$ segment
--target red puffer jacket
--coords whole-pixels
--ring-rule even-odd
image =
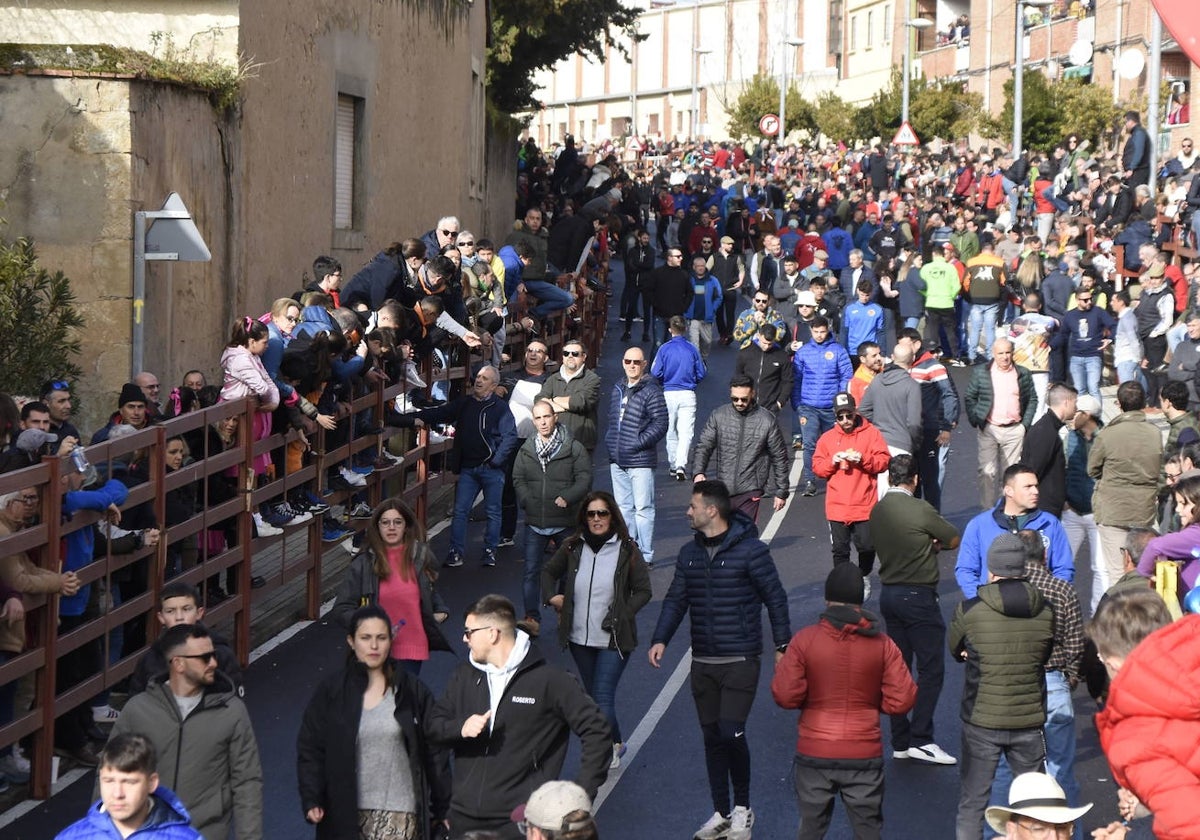
[[[1161,840],[1194,840],[1197,835],[1197,804],[1200,800],[1200,615],[1189,615],[1151,634],[1131,653],[1111,685],[1108,706],[1095,718],[1102,746],[1117,782],[1132,791],[1153,813],[1155,836]]]
[[[770,690],[778,706],[802,710],[798,725],[797,753],[814,758],[849,759],[869,759],[882,757],[880,714],[904,714],[912,708],[917,689],[895,643],[879,630],[879,620],[872,614],[850,604],[829,606],[818,623],[802,629],[793,637],[775,671]]]

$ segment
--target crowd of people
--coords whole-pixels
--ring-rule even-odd
[[[1169,650],[1183,663],[1194,617],[1181,617],[1197,575],[1192,532],[1200,493],[1200,431],[1194,412],[1200,363],[1200,285],[1188,252],[1189,209],[1200,208],[1200,170],[1189,142],[1164,170],[1161,199],[1151,199],[1148,139],[1132,111],[1121,153],[1094,152],[1076,138],[1014,158],[1001,149],[946,154],[689,143],[622,166],[615,153],[521,146],[517,220],[501,239],[478,238],[448,214],[424,234],[390,244],[344,284],[338,261],[319,256],[300,291],[232,324],[217,387],[194,370],[163,400],[157,376],[145,371],[121,389],[113,416],[90,440],[111,441],[219,401],[254,398],[249,430],[233,419],[167,441],[166,470],[290,429],[294,441],[255,459],[260,486],[301,468],[318,427],[328,449],[368,436],[375,442],[253,511],[259,538],[320,518],[325,541],[351,537],[340,515],[364,521],[331,615],[346,631],[347,665],[315,688],[297,742],[301,809],[320,837],[597,837],[591,800],[626,752],[617,692],[651,594],[657,481],[692,482],[687,518],[696,535],[679,553],[646,656],[657,668],[685,618],[690,619],[691,678],[713,808],[695,839],[750,840],[754,824],[746,728],[764,655],[761,612],[770,619],[774,701],[800,713],[794,774],[802,837],[823,837],[839,795],[858,837],[881,837],[885,754],[880,713],[890,716],[891,760],[959,767],[958,840],[983,837],[985,823],[1011,837],[1081,834],[1072,692],[1081,680],[1104,707],[1097,726],[1121,788],[1122,815],[1153,813],[1158,837],[1187,837],[1177,778],[1198,775],[1183,733],[1170,742],[1171,772],[1153,762],[1155,723],[1191,732],[1180,693],[1153,690],[1160,680],[1190,687],[1191,673],[1163,673],[1150,651]],[[34,399],[2,399],[4,470],[62,457],[64,513],[94,509],[105,521],[68,534],[62,571],[42,570],[21,552],[0,560],[4,662],[25,649],[23,596],[57,592],[60,633],[147,589],[152,568],[143,559],[106,585],[81,585],[78,572],[96,559],[170,541],[157,618],[162,628],[117,710],[106,693],[58,719],[55,747],[70,761],[99,768],[99,804],[84,820],[97,831],[157,830],[162,837],[263,837],[262,770],[232,651],[201,619],[236,581],[209,579],[201,590],[171,578],[238,538],[227,523],[182,540],[168,529],[237,494],[236,477],[222,475],[169,492],[163,521],[144,505],[124,509],[131,487],[156,479],[142,452],[90,465],[71,417],[71,382],[53,380]],[[821,619],[793,634],[783,585],[756,524],[763,500],[783,511],[792,492],[823,498],[833,557]],[[449,442],[444,467],[457,475],[448,550],[438,557],[413,509],[401,499],[362,504],[363,476],[400,467],[382,427],[425,428]],[[438,698],[419,679],[431,651],[451,649],[438,577],[471,561],[485,568],[520,541],[524,560],[520,600],[485,594],[466,608],[462,640],[470,651]],[[980,513],[959,529],[941,514],[950,444],[963,412],[978,436]],[[581,299],[610,293],[624,355],[616,381],[603,381],[589,357]],[[966,667],[960,757],[939,745],[932,728],[947,658]],[[34,525],[44,502],[35,486],[0,497],[0,535]],[[56,662],[60,691],[100,669],[101,645],[84,643]],[[947,627],[939,600],[939,552],[954,550],[960,600]],[[537,642],[550,610],[580,679],[547,661]],[[350,400],[385,382],[404,385],[383,416],[350,410]],[[108,640],[113,659],[143,647],[148,628],[136,619]],[[28,780],[29,762],[14,744],[0,754],[4,784]],[[12,682],[0,688],[0,725],[31,701]],[[575,784],[557,783],[572,732],[583,747]],[[459,364],[471,370],[461,391],[422,375]],[[697,392],[728,388],[729,402],[698,419]],[[736,373],[718,384],[708,371],[715,354],[729,354]],[[613,492],[594,486],[601,432]],[[558,322],[569,328],[554,361],[544,337]],[[1115,417],[1104,411],[1104,380],[1116,381]],[[608,287],[610,260],[623,262],[624,287]],[[1079,561],[1092,570],[1086,594],[1074,585]],[[482,493],[484,527],[472,534],[472,507]],[[794,457],[801,458],[800,484],[788,486]]]

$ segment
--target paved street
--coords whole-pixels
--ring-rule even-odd
[[[619,712],[630,746],[624,765],[603,790],[597,819],[605,838],[687,840],[711,812],[700,735],[686,679],[687,627],[669,645],[662,670],[651,669],[644,653],[672,572],[670,560],[690,533],[684,515],[690,486],[667,477],[664,461],[658,476],[654,600],[639,616],[640,645],[626,671],[619,695]],[[312,686],[327,672],[338,667],[345,653],[344,635],[324,623],[316,623],[262,656],[247,672],[246,697],[253,716],[265,770],[267,838],[310,838],[313,832],[301,817],[295,782],[295,734]],[[831,562],[822,498],[792,498],[782,514],[761,516],[760,527],[769,541],[789,598],[793,630],[815,621],[822,606],[823,582]],[[795,740],[795,714],[777,709],[769,694],[770,667],[764,667],[758,698],[747,731],[753,757],[752,804],[758,816],[754,835],[763,840],[795,836],[796,809],[789,776]],[[958,787],[958,770],[887,759],[886,838],[952,838]],[[487,570],[476,565],[482,526],[475,524],[466,567],[446,570],[438,584],[452,608],[451,629],[460,625],[462,607],[485,592],[502,592],[520,603],[521,547],[503,549],[499,566]],[[1086,800],[1097,803],[1085,826],[1088,830],[1115,818],[1115,792],[1091,725],[1092,703],[1080,689],[1075,697],[1080,738],[1078,775]],[[44,840],[83,814],[91,795],[94,775],[90,774],[2,831],[8,840]],[[946,491],[946,515],[960,527],[977,511],[975,439],[965,422],[954,435]],[[937,741],[953,754],[960,754],[958,711],[963,669],[950,663],[938,711]],[[698,426],[726,397],[735,351],[718,345],[713,351],[710,374],[699,390]],[[607,386],[617,376],[621,357],[620,326],[611,323],[600,372]],[[421,674],[436,692],[441,690],[456,660],[436,653]],[[958,598],[952,575],[954,553],[942,554],[942,598],[947,620]],[[553,619],[548,617],[540,642],[547,656],[571,669],[570,657],[556,646]],[[601,445],[597,458],[596,487],[609,487],[608,464]],[[829,837],[851,837],[839,806]],[[1079,569],[1080,592],[1086,604],[1089,584],[1087,569]],[[969,371],[955,370],[954,377],[962,393]],[[434,541],[435,551],[444,552],[448,538],[443,532]],[[574,748],[565,772],[569,775],[575,759]],[[618,268],[614,283],[618,290],[622,281]],[[878,607],[877,594],[867,607]]]

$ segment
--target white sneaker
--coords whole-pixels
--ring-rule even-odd
[[[909,752],[906,748],[906,750],[893,750],[892,757],[897,760],[906,760],[910,757]]]
[[[616,742],[613,744],[612,757],[609,769],[614,770],[619,768],[621,764],[621,759],[626,752],[627,748],[622,742]]]
[[[270,525],[264,521],[261,514],[257,512],[253,514],[253,518],[255,525],[255,531],[259,537],[264,537],[275,536],[283,533],[283,529]]]
[[[693,837],[693,840],[723,840],[727,835],[731,825],[730,820],[718,812],[715,812],[696,832]]]
[[[751,840],[751,832],[754,822],[754,813],[750,808],[742,806],[736,806],[730,816],[730,828],[725,836],[727,840]]]
[[[935,743],[931,743],[917,747],[911,747],[908,751],[909,758],[939,765],[957,765],[957,758],[947,753]]]
[[[28,761],[14,752],[0,759],[0,779],[16,784],[24,784],[28,782],[30,777],[30,765]]]
[[[871,585],[871,581],[869,577],[864,577],[863,587],[864,585],[863,594],[863,599],[864,603],[869,599],[872,591]]]
[[[344,466],[338,468],[339,475],[350,484],[359,487],[365,487],[367,484],[365,477]]]
[[[98,724],[105,725],[109,725],[114,724],[120,718],[120,712],[106,704],[102,706],[92,706],[93,721]]]

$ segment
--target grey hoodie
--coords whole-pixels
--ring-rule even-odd
[[[908,371],[892,363],[875,377],[865,391],[859,411],[879,429],[889,447],[899,449],[910,453],[915,452],[922,438],[922,406],[920,386],[910,375]]]

